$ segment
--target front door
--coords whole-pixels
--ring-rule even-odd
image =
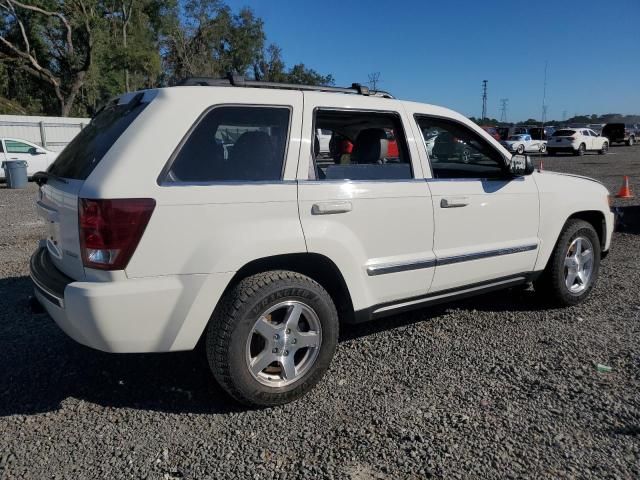
[[[433,213],[430,193],[424,178],[411,128],[400,103],[393,99],[337,95],[304,91],[304,110],[302,142],[298,172],[300,217],[308,251],[326,256],[338,266],[349,287],[355,311],[374,306],[373,313],[378,309],[393,308],[383,305],[426,294],[430,287],[434,271],[433,232]],[[319,141],[313,136],[317,129],[332,132],[331,149],[327,155],[318,149]]]
[[[503,155],[494,145],[479,132],[461,122],[428,115],[415,111],[414,116],[418,130],[434,143],[429,158],[433,177],[427,181],[433,197],[435,226],[434,247],[437,263],[432,288],[433,292],[489,282],[509,281],[533,270],[539,244],[538,234],[539,214],[538,189],[532,176],[513,177],[508,173]],[[422,154],[428,154],[425,147]]]
[[[22,160],[27,162],[27,174],[32,177],[36,172],[46,170],[49,164],[47,155],[35,145],[21,141],[10,139],[5,139],[5,144],[6,160]]]

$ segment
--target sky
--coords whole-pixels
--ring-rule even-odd
[[[338,86],[367,82],[369,72],[380,72],[379,88],[388,91],[398,98],[446,106],[469,116],[480,117],[482,106],[482,80],[488,80],[487,116],[501,119],[500,99],[508,98],[507,121],[517,121],[542,117],[545,63],[548,62],[546,95],[547,119],[561,120],[578,114],[609,113],[640,114],[640,0],[510,0],[450,0],[372,1],[365,2],[325,0],[311,2],[307,0],[226,0],[234,10],[247,5],[263,20],[268,41],[280,45],[286,64],[304,63],[322,73],[332,73]]]

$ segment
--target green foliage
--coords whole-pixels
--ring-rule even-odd
[[[183,78],[191,76],[221,77],[230,72],[270,81],[310,84],[333,84],[333,79],[301,64],[286,68],[280,47],[272,44],[265,47],[264,23],[247,7],[234,12],[221,0],[19,0],[0,0],[0,36],[15,46],[14,50],[0,42],[0,114],[18,110],[34,114],[90,116],[110,98],[123,92],[174,84]],[[15,50],[32,54],[46,74],[34,70],[32,62]],[[23,37],[21,27],[25,29],[26,41]]]

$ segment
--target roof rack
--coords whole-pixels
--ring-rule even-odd
[[[186,78],[176,84],[179,86],[228,86],[258,88],[266,88],[324,92],[356,94],[367,96],[373,96],[394,99],[392,95],[384,91],[372,91],[369,88],[358,83],[353,83],[350,88],[346,87],[319,86],[259,81],[255,80],[247,80],[244,76],[230,74],[225,78],[195,77]]]

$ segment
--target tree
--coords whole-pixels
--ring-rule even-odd
[[[47,90],[53,93],[57,101],[59,114],[63,116],[68,115],[91,67],[93,56],[93,29],[98,19],[96,0],[41,0],[37,2],[23,3],[17,0],[0,0],[0,11],[4,12],[0,27],[0,60],[17,68],[47,86]]]

